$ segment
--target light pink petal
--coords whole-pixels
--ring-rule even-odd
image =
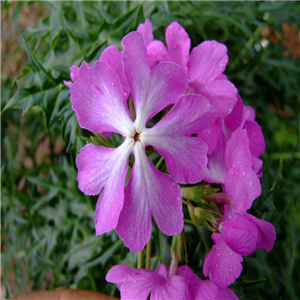
[[[173,22],[167,27],[166,32],[166,41],[171,60],[176,63],[180,65],[184,68],[186,68],[188,63],[189,57],[189,52],[191,44],[190,38],[189,37],[187,33],[181,25],[176,22]]]
[[[121,53],[116,46],[112,45],[108,47],[101,53],[100,60],[104,61],[105,63],[115,71],[116,71],[117,67],[121,62],[122,58],[122,54]]]
[[[74,83],[79,77],[79,68],[77,66],[73,65],[70,69],[71,73],[70,74],[71,79]]]
[[[144,147],[139,141],[135,147],[135,162],[129,180],[128,184],[125,189],[125,195],[124,206],[120,215],[118,225],[116,230],[125,245],[133,252],[137,252],[142,250],[150,239],[152,226],[151,221],[151,212],[161,231],[167,235],[174,235],[180,233],[183,227],[183,219],[181,197],[180,188],[169,176],[157,170],[152,164],[145,153]]]
[[[242,130],[238,127],[231,135],[226,144],[225,155],[225,159],[226,169],[228,170],[232,168],[233,166],[238,165],[242,165],[246,167],[251,167],[251,157],[249,149],[249,141],[246,130]]]
[[[213,154],[208,157],[208,165],[204,172],[204,180],[210,183],[224,183],[225,178],[226,174],[225,157],[225,143],[226,145],[225,138],[221,137],[218,142],[217,147],[214,152]]]
[[[97,61],[91,69],[85,64],[82,65],[79,70],[79,77],[73,85],[71,89],[71,96],[72,108],[76,113],[80,126],[93,132],[98,133],[109,131],[117,132],[125,135],[129,135],[133,133],[133,127],[131,118],[127,107],[123,99],[123,91],[122,86],[118,77],[112,69],[103,61]]]
[[[260,126],[254,121],[246,120],[244,124],[243,128],[246,129],[249,141],[249,147],[250,151],[253,156],[258,157],[265,151],[266,146],[264,140],[264,139]]]
[[[244,212],[251,208],[253,202],[261,193],[261,185],[255,171],[252,170],[252,168],[238,165],[231,168],[227,173],[225,179],[225,186],[227,194],[231,198],[233,207],[240,212]]]
[[[198,95],[194,94],[189,94],[180,98],[180,99],[163,119],[153,127],[142,132],[141,138],[145,144],[152,145],[165,159],[169,173],[177,182],[186,183],[195,183],[203,180],[203,172],[207,164],[207,146],[202,140],[196,137],[191,137],[192,134],[199,132],[204,128],[210,125],[214,122],[215,116],[214,110],[205,99]]]
[[[105,278],[107,282],[118,283],[120,283],[124,281],[129,276],[140,274],[140,270],[139,269],[135,269],[129,266],[125,265],[115,265],[109,270]]]
[[[132,150],[133,144],[132,140],[126,140],[123,144],[117,148],[107,148],[90,144],[86,145],[80,152],[76,159],[76,163],[78,168],[78,182],[80,190],[89,195],[96,195],[104,188],[100,197],[98,200],[95,213],[95,220],[96,234],[98,235],[111,230],[115,228],[123,205],[124,195],[124,183],[128,165],[127,160]]]
[[[226,46],[215,41],[204,41],[199,45],[192,50],[189,61],[189,68],[188,77],[191,82],[196,80],[204,84],[212,81],[221,74],[222,74],[226,67],[228,61],[227,50]]]
[[[187,290],[187,285],[185,280],[183,277],[174,275],[171,279],[166,281],[163,285],[158,286],[158,284],[153,290],[151,294],[150,300],[161,300],[165,299],[180,300],[185,299]]]
[[[257,245],[257,248],[263,248],[269,252],[272,248],[276,239],[276,232],[274,226],[270,223],[264,220],[259,219],[249,214],[245,214],[246,217],[254,223],[257,227],[259,231],[259,237]]]
[[[184,69],[175,63],[167,62],[162,62],[154,68],[152,74],[150,74],[150,69],[147,65],[146,49],[143,45],[143,40],[140,34],[136,32],[132,32],[123,38],[122,43],[124,47],[123,56],[124,74],[130,88],[135,106],[137,116],[135,122],[137,131],[140,132],[145,126],[148,120],[160,111],[169,105],[174,104],[185,91],[187,82],[186,75]]]
[[[146,300],[150,292],[156,289],[162,287],[166,284],[166,279],[158,274],[152,271],[144,272],[148,270],[144,270],[140,274],[129,276],[125,280],[120,287],[121,297],[122,300]]]
[[[241,98],[238,94],[237,96],[237,101],[230,114],[225,117],[224,119],[224,123],[227,129],[231,131],[235,130],[238,126],[239,127],[242,121],[243,113],[244,106]]]
[[[147,47],[153,40],[153,34],[152,25],[149,19],[147,19],[146,18],[145,23],[142,23],[138,26],[137,31],[138,32],[142,35],[144,42],[144,46]]]
[[[231,82],[227,80],[215,80],[204,84],[198,80],[193,82],[189,82],[189,86],[193,88],[195,92],[205,97],[216,110],[218,118],[223,118],[229,114],[233,108],[236,102],[237,98],[237,90],[235,86]]]
[[[249,220],[245,217],[238,213],[235,213],[232,219],[228,220],[223,224],[222,231],[222,236],[226,244],[235,252],[244,256],[250,256],[256,251],[258,238],[259,235],[258,230],[254,223]]]
[[[225,288],[231,284],[239,277],[242,270],[242,265],[241,263],[243,260],[242,256],[236,253],[228,247],[222,238],[218,237],[218,240],[206,256],[203,267],[203,273],[205,277],[209,276],[210,280],[216,283],[221,289]]]
[[[218,142],[221,137],[222,132],[223,134],[223,128],[222,119],[217,119],[215,123],[211,126],[202,130],[199,134],[198,132],[198,137],[200,138],[207,144],[208,148],[208,155],[210,155],[216,150],[218,143]]]
[[[149,44],[147,48],[148,64],[151,68],[155,66],[158,62],[163,61],[171,61],[171,59],[170,55],[162,41],[156,40],[155,40]]]

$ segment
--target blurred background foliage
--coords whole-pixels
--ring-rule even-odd
[[[94,233],[94,209],[98,197],[87,197],[78,190],[74,162],[79,149],[86,143],[82,137],[89,137],[90,133],[80,129],[69,100],[69,91],[61,81],[70,80],[69,69],[71,65],[80,65],[83,60],[93,64],[107,45],[116,44],[120,49],[122,37],[134,29],[148,17],[152,22],[155,38],[163,40],[166,26],[176,20],[187,30],[194,46],[205,40],[216,40],[228,46],[229,63],[225,72],[238,89],[245,104],[253,106],[265,137],[267,148],[262,157],[264,161],[262,184],[263,190],[262,196],[255,201],[250,213],[273,223],[276,228],[277,239],[270,253],[260,249],[253,256],[244,258],[244,268],[241,276],[231,287],[240,299],[300,299],[300,270],[299,250],[300,212],[299,189],[300,167],[299,125],[300,109],[300,7],[299,2],[179,2],[173,1],[75,2],[15,2],[5,1],[1,3],[2,32],[1,105],[2,115],[1,138],[1,221],[2,283],[6,297],[30,290],[55,288],[61,286],[93,290],[118,296],[116,286],[106,283],[104,278],[109,268],[118,263],[125,263],[135,267],[137,256],[127,250],[114,231],[97,237]],[[205,250],[194,228],[186,224],[186,234],[189,259],[188,263],[199,276],[203,276],[201,271]],[[154,227],[151,265],[153,269],[159,262],[170,263],[170,238],[165,237]]]

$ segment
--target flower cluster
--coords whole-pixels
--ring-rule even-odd
[[[101,193],[97,203],[95,215],[95,227],[97,236],[114,229],[132,252],[140,252],[151,238],[152,216],[161,232],[170,236],[178,234],[183,230],[182,194],[178,184],[195,184],[203,181],[221,186],[222,192],[211,195],[205,200],[217,202],[221,213],[212,225],[215,229],[212,238],[215,244],[206,257],[202,273],[211,280],[201,280],[187,266],[181,267],[174,274],[161,264],[155,271],[136,269],[121,265],[113,267],[107,275],[107,280],[118,284],[122,299],[146,299],[151,291],[151,299],[238,299],[228,287],[240,275],[242,268],[242,256],[252,255],[257,248],[271,249],[275,239],[275,231],[272,225],[247,213],[253,202],[261,193],[260,181],[262,162],[259,157],[265,149],[264,139],[260,128],[255,121],[255,113],[253,109],[244,105],[235,87],[223,73],[228,62],[227,47],[215,41],[205,41],[190,51],[190,38],[184,29],[175,21],[166,28],[166,46],[160,41],[154,40],[151,22],[147,19],[137,30],[126,35],[122,41],[123,50],[119,51],[114,45],[106,48],[92,67],[84,61],[80,67],[71,66],[71,82],[64,82],[70,89],[72,106],[81,127],[108,137],[114,132],[123,135],[123,143],[116,148],[88,144],[80,150],[77,160],[79,189],[89,196]],[[145,151],[151,145],[165,161],[168,174],[162,172],[155,167]],[[149,123],[160,111],[164,111],[164,117],[151,127]],[[134,114],[128,109],[130,100],[134,105]],[[134,164],[129,166],[128,161],[133,152]],[[128,183],[123,188],[129,173]]]

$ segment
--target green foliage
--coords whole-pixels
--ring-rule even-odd
[[[277,232],[277,240],[271,253],[259,249],[254,256],[245,258],[242,276],[232,287],[240,299],[300,299],[299,255],[300,207],[299,201],[300,155],[299,136],[300,98],[299,94],[300,60],[283,54],[287,48],[282,43],[274,44],[270,38],[266,47],[262,42],[261,32],[267,25],[283,36],[282,23],[296,23],[299,31],[300,7],[297,2],[243,2],[145,1],[141,2],[83,1],[48,1],[39,4],[50,10],[49,17],[22,31],[20,45],[28,56],[28,61],[15,80],[9,77],[2,84],[1,94],[2,122],[1,135],[2,149],[1,182],[2,186],[1,207],[3,282],[9,296],[13,294],[8,277],[7,270],[15,271],[18,289],[25,284],[26,274],[34,290],[46,282],[46,288],[65,286],[95,290],[117,295],[116,286],[106,284],[104,277],[111,266],[120,263],[136,266],[137,255],[128,252],[114,231],[97,237],[94,232],[94,213],[97,197],[87,197],[77,189],[75,157],[86,141],[109,146],[104,138],[81,129],[71,108],[70,93],[62,80],[70,80],[69,69],[71,65],[79,65],[84,61],[93,64],[106,46],[114,44],[120,48],[122,37],[134,29],[148,17],[152,22],[155,38],[163,40],[165,27],[174,20],[186,28],[194,46],[207,39],[214,39],[227,45],[230,60],[226,72],[229,78],[237,87],[244,102],[254,107],[265,137],[267,149],[262,158],[264,162],[262,183],[264,192],[249,212],[273,223]],[[186,235],[188,263],[198,275],[202,276],[201,269],[210,238],[207,228],[196,228],[186,221]],[[151,265],[154,269],[160,261],[169,264],[171,239],[163,236],[154,225]],[[31,6],[32,1],[17,4],[14,14],[15,21],[25,5]],[[205,214],[204,219],[214,222],[214,215],[203,209],[199,216]],[[193,194],[208,195],[202,188],[192,191],[191,201],[195,201]],[[3,10],[8,10],[12,2],[1,2]],[[38,149],[48,144],[41,158]],[[54,150],[62,142],[64,146],[59,150]],[[278,175],[280,159],[282,166]],[[188,217],[187,208],[184,215]]]

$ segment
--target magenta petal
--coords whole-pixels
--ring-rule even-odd
[[[71,79],[74,83],[79,77],[79,68],[77,66],[73,65],[70,69],[71,73],[70,74]]]
[[[263,161],[260,159],[256,157],[252,156],[251,155],[252,168],[257,174],[260,179],[261,175],[260,177],[261,173],[260,171],[263,165]]]
[[[236,129],[241,124],[243,115],[243,112],[244,106],[241,98],[238,94],[237,97],[237,101],[230,114],[225,117],[224,119],[224,123],[227,128],[232,131]]]
[[[144,46],[147,47],[153,40],[153,34],[152,25],[149,19],[146,19],[144,24],[142,23],[138,26],[137,31],[138,32],[142,35],[144,42]]]
[[[239,299],[233,291],[230,288],[227,288],[219,290],[219,300],[239,300]]]
[[[246,120],[244,124],[243,128],[247,130],[247,134],[249,139],[249,147],[250,151],[253,156],[258,157],[265,151],[266,146],[264,140],[264,139],[260,126],[254,121]]]
[[[120,283],[124,281],[129,276],[140,274],[140,270],[139,269],[135,269],[129,266],[125,265],[115,265],[109,270],[105,278],[107,282],[118,283]]]
[[[168,114],[158,123],[153,127],[142,132],[141,138],[145,143],[153,146],[165,159],[169,173],[177,182],[186,183],[195,183],[203,180],[203,173],[207,163],[207,146],[200,138],[187,136],[199,132],[204,128],[212,124],[215,119],[215,114],[214,110],[205,99],[198,95],[193,94],[189,94],[181,97]]]
[[[168,50],[172,61],[180,65],[184,68],[186,68],[188,63],[189,57],[189,52],[191,43],[190,39],[188,35],[182,26],[176,22],[173,22],[167,27],[166,32],[166,42],[168,46]]]
[[[245,218],[246,217],[254,223],[257,227],[259,231],[259,236],[257,246],[257,248],[263,248],[269,252],[272,248],[276,239],[276,232],[274,226],[270,223],[264,220],[259,219],[249,214],[245,214]]]
[[[227,194],[231,198],[233,207],[240,212],[244,212],[251,208],[253,202],[261,193],[261,185],[255,171],[252,170],[252,168],[241,166],[235,166],[228,171],[225,178],[225,185]]]
[[[246,130],[242,130],[238,127],[231,135],[226,144],[225,154],[225,158],[226,168],[227,170],[231,169],[234,165],[242,165],[246,167],[251,167],[252,163],[251,162],[251,157],[249,149],[249,141]]]
[[[167,268],[162,262],[155,270],[155,272],[166,278],[168,277],[169,272],[169,268]]]
[[[150,65],[148,66],[152,67],[161,61],[171,61],[170,55],[165,46],[162,42],[158,40],[155,40],[149,44],[147,48],[147,55],[150,61]]]
[[[223,239],[218,234],[212,234],[217,237],[215,243],[215,244],[206,256],[203,267],[203,273],[205,277],[209,276],[210,280],[216,283],[221,289],[225,288],[231,284],[239,277],[242,270],[242,265],[241,263],[243,260],[242,256],[236,253],[231,249],[227,246]]]
[[[136,32],[132,32],[123,38],[122,43],[124,47],[123,56],[124,74],[130,88],[135,106],[137,116],[135,122],[136,126],[136,130],[140,132],[145,126],[148,120],[154,116],[157,113],[169,105],[175,103],[184,92],[185,93],[187,81],[185,72],[183,68],[176,64],[171,62],[162,62],[153,69],[152,76],[150,73],[150,69],[147,65],[147,57],[146,52],[141,35]]]
[[[116,46],[112,45],[108,47],[101,53],[100,60],[104,61],[105,63],[115,71],[116,71],[118,64],[121,63],[122,58],[122,54],[121,53]]]
[[[210,183],[219,183],[223,184],[225,179],[226,174],[225,157],[225,138],[221,137],[218,142],[217,147],[213,153],[213,154],[208,157],[208,165],[204,172],[204,180]]]
[[[96,146],[89,144],[82,148],[76,159],[76,163],[78,168],[78,177],[79,189],[86,194],[95,195],[99,193],[104,186],[104,188],[96,206],[95,219],[96,234],[98,235],[111,230],[115,228],[123,205],[124,195],[124,183],[128,165],[127,161],[132,149],[133,144],[132,140],[127,140],[122,145],[115,149],[107,148],[100,146]]]
[[[120,287],[121,297],[122,300],[146,300],[151,291],[153,295],[153,291],[160,288],[163,288],[166,283],[166,279],[158,274],[152,271],[148,270],[141,270],[143,271],[139,274],[127,277]],[[152,294],[151,297],[152,300]]]
[[[174,275],[171,279],[167,280],[164,284],[159,286],[157,285],[155,289],[152,291],[151,295],[150,300],[161,300],[165,299],[180,300],[185,299],[186,296],[187,286],[185,279],[183,277]]]
[[[218,118],[223,118],[229,114],[233,108],[236,102],[237,98],[237,90],[235,86],[231,82],[227,80],[215,80],[204,84],[198,80],[193,82],[189,82],[189,86],[193,88],[195,92],[205,97],[216,110]]]
[[[235,213],[232,219],[228,220],[223,224],[222,231],[222,236],[226,244],[233,250],[237,253],[246,256],[250,256],[256,251],[259,233],[257,228],[254,223],[250,221],[245,217],[238,213]]]
[[[226,46],[215,41],[205,41],[193,49],[190,56],[189,65],[189,69],[188,76],[190,81],[196,80],[204,84],[212,81],[218,76],[223,73],[226,67],[228,61],[227,50]]]
[[[181,197],[180,188],[169,176],[157,170],[152,164],[145,153],[144,148],[139,141],[135,147],[135,162],[129,180],[128,184],[125,189],[125,195],[124,206],[120,215],[118,225],[116,230],[125,245],[133,252],[137,252],[142,250],[150,239],[152,226],[151,221],[151,212],[161,231],[167,235],[174,235],[180,233],[183,227],[183,219]]]
[[[198,132],[198,137],[200,138],[207,144],[208,148],[208,155],[210,155],[216,150],[218,143],[219,140],[223,132],[223,128],[222,119],[217,119],[215,123],[211,126],[202,130],[199,134]]]
[[[118,132],[125,135],[130,135],[133,131],[133,127],[130,115],[127,107],[123,99],[123,90],[119,79],[115,72],[103,61],[97,61],[91,69],[84,63],[80,68],[79,73],[79,77],[73,85],[71,89],[71,96],[72,108],[76,113],[80,126],[96,133],[106,132],[107,131]]]
[[[63,82],[70,90],[71,88],[73,84],[74,83],[70,81],[66,81],[64,80]]]

